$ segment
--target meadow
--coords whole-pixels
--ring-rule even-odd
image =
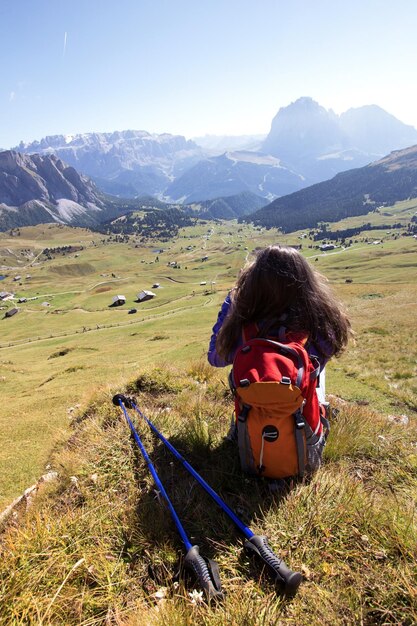
[[[303,232],[286,235],[233,222],[211,222],[182,230],[175,240],[122,243],[86,230],[49,225],[20,229],[20,236],[0,233],[0,288],[28,301],[2,301],[3,311],[18,305],[20,313],[1,321],[0,348],[0,510],[50,467],[59,473],[58,484],[40,486],[36,503],[4,532],[2,554],[3,623],[220,624],[414,624],[417,620],[415,555],[416,433],[417,388],[416,365],[417,241],[399,229],[362,232],[348,248],[321,253]],[[343,357],[332,361],[327,368],[327,390],[339,411],[326,451],[326,463],[310,483],[299,485],[282,500],[266,493],[264,485],[242,477],[234,456],[223,441],[232,410],[224,371],[213,370],[204,362],[208,341],[220,305],[252,250],[272,243],[302,245],[302,251],[327,278],[347,308],[357,337]],[[167,436],[173,437],[213,484],[259,532],[265,532],[293,569],[301,569],[306,581],[292,604],[275,595],[272,585],[244,559],[236,533],[191,486],[186,475],[177,481],[158,444],[148,439],[171,487],[177,485],[176,503],[191,531],[221,565],[228,597],[221,610],[193,600],[176,577],[179,543],[165,510],[154,502],[152,482],[132,449],[125,425],[110,401],[114,391],[133,391]],[[408,223],[417,203],[409,201],[365,217],[364,223]],[[66,245],[83,246],[81,252],[44,256],[42,250]],[[142,304],[133,302],[141,289],[153,289],[157,297]],[[357,217],[330,226],[335,229],[361,225]],[[116,294],[126,295],[125,306],[108,307]]]

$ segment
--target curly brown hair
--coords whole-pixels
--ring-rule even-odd
[[[304,331],[309,333],[310,340],[314,341],[320,339],[330,343],[331,353],[337,356],[344,350],[352,333],[350,323],[342,305],[336,299],[323,276],[311,267],[308,261],[294,248],[274,245],[258,251],[254,261],[241,270],[236,284],[231,293],[231,307],[217,337],[216,352],[225,359],[234,350],[241,336],[243,325],[252,322],[262,322],[262,330],[263,334],[282,325],[293,331]],[[284,317],[286,322],[279,321]]]

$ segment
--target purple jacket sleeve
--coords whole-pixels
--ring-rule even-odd
[[[311,341],[307,346],[307,350],[310,356],[315,356],[318,360],[320,364],[320,370],[322,371],[329,360],[333,355],[334,351],[333,346],[330,340],[323,337],[320,334],[315,342]]]
[[[212,330],[212,334],[210,340],[208,354],[208,360],[211,365],[215,367],[223,367],[232,363],[232,360],[226,360],[222,358],[217,354],[215,346],[218,333],[227,315],[231,305],[230,293],[224,301],[218,315],[218,318]]]

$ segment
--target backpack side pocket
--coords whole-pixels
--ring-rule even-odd
[[[307,422],[305,426],[306,432],[307,463],[307,471],[311,473],[319,469],[322,463],[322,457],[324,448],[326,441],[326,437],[324,427],[320,434],[314,434]]]

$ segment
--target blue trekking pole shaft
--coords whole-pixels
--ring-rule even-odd
[[[164,498],[168,506],[175,524],[183,542],[187,552],[185,558],[185,565],[193,571],[201,586],[207,594],[209,599],[221,599],[223,596],[218,571],[218,567],[216,563],[201,556],[197,545],[192,545],[171,501],[141,440],[130,418],[122,401],[118,397],[117,402],[122,409],[133,436],[151,473],[157,487]],[[116,405],[115,397],[113,401]]]
[[[267,567],[274,577],[275,582],[282,584],[286,595],[291,596],[295,595],[302,580],[301,573],[290,570],[283,561],[273,551],[269,545],[267,537],[263,535],[255,535],[252,530],[243,523],[232,510],[208,484],[202,477],[184,458],[168,440],[163,436],[152,422],[142,413],[133,400],[119,394],[114,397],[113,403],[117,397],[121,407],[123,402],[134,408],[137,412],[146,422],[151,429],[164,444],[183,465],[187,470],[207,492],[230,518],[243,533],[247,540],[244,545],[245,548],[249,553],[257,555]]]
[[[136,430],[123,404],[119,403],[122,409],[133,436],[146,462],[158,489],[166,501],[176,526],[187,551],[192,547],[192,545],[186,533],[171,501],[162,483],[161,482],[153,464],[150,459]]]
[[[188,462],[168,440],[158,431],[156,427],[140,410],[134,403],[133,406],[134,408],[147,423],[152,430],[172,453],[183,465],[187,470],[201,485],[224,511],[226,512],[236,525],[240,529],[247,539],[253,538],[254,534],[236,515],[233,511],[211,487],[204,479]]]

